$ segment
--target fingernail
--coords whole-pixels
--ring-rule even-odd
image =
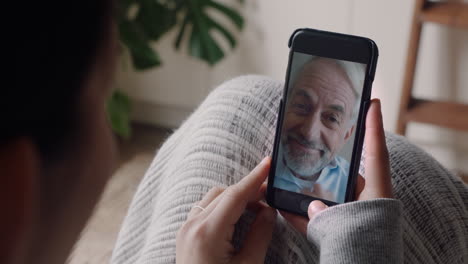
[[[324,210],[325,209],[329,207],[322,202],[320,201],[313,201],[309,206],[309,210],[313,213],[317,213]]]
[[[259,163],[262,165],[266,164],[267,162],[268,164],[269,159],[268,155],[267,157],[263,158],[261,162]]]
[[[381,109],[381,100],[377,98],[373,99],[374,100],[375,108],[376,106],[379,111],[380,113]]]

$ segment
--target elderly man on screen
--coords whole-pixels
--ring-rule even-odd
[[[336,202],[344,202],[349,170],[349,162],[338,155],[347,141],[351,139],[354,130],[360,102],[360,94],[363,84],[365,65],[357,63],[324,58],[314,57],[303,66],[290,90],[283,124],[275,183],[275,187],[314,196]]]

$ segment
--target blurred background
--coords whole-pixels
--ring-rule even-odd
[[[226,80],[245,74],[259,74],[284,81],[289,50],[287,44],[290,35],[296,28],[307,27],[367,37],[377,42],[380,53],[372,95],[381,99],[385,128],[389,131],[396,131],[414,13],[418,1],[402,0],[307,0],[285,1],[274,0],[216,1],[209,1],[220,6],[188,8],[165,20],[167,24],[155,38],[148,38],[146,43],[156,52],[154,57],[146,46],[133,42],[131,32],[123,37],[123,46],[116,84],[122,100],[113,106],[115,112],[128,112],[116,127],[124,130],[125,139],[121,140],[122,164],[111,181],[96,212],[71,259],[73,263],[99,263],[108,260],[120,225],[134,191],[161,142],[188,117],[212,90]],[[418,98],[447,101],[468,104],[468,28],[453,27],[434,23],[423,23],[412,94]],[[468,172],[468,132],[412,122],[408,124],[406,135],[410,141],[426,150],[450,170]],[[203,33],[203,24],[196,20],[202,13],[216,21],[223,29],[208,23],[211,41]],[[468,115],[465,108],[460,112],[451,112],[445,118],[468,122]],[[152,60],[148,61],[134,61],[143,49]],[[146,8],[142,5],[136,8],[128,7],[133,18]],[[142,15],[142,21],[161,14],[160,10]],[[196,4],[205,1],[186,1],[180,0],[175,3]],[[466,21],[468,16],[465,5],[460,16]],[[190,14],[184,34],[180,34],[188,14]],[[131,121],[131,133],[124,128],[127,121]],[[126,0],[129,6],[135,1]],[[148,3],[152,1],[136,1]],[[153,0],[158,3],[166,2]]]
[[[227,80],[243,74],[260,74],[284,81],[289,50],[287,44],[290,35],[296,28],[307,27],[368,37],[374,40],[379,47],[380,53],[376,75],[373,87],[373,96],[381,98],[382,102],[385,128],[389,131],[395,131],[398,113],[414,6],[415,1],[401,0],[388,1],[380,0],[303,1],[299,0],[287,2],[274,0],[261,0],[257,1],[221,1],[225,4],[238,10],[244,19],[244,27],[239,31],[227,17],[212,12],[234,35],[238,43],[232,51],[219,35],[213,34],[226,51],[225,57],[215,65],[210,65],[204,61],[190,56],[184,46],[178,51],[172,47],[178,30],[170,31],[154,44],[164,64],[156,68],[138,72],[128,64],[120,68],[118,87],[129,95],[133,105],[131,117],[133,121],[160,127],[176,128],[197,106],[213,88]],[[416,96],[429,99],[450,100],[468,103],[468,31],[435,24],[427,23],[423,29],[413,91]],[[414,142],[427,150],[448,167],[468,170],[468,133],[454,131],[433,126],[411,123],[408,128],[407,137]]]

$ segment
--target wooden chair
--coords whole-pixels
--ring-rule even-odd
[[[408,122],[416,122],[430,124],[462,131],[468,131],[468,105],[454,102],[425,100],[413,97],[412,92],[421,32],[423,24],[427,22],[441,24],[447,26],[468,29],[468,3],[464,2],[435,2],[424,0],[415,0],[415,6],[409,43],[405,74],[403,83],[398,121],[396,131],[399,134],[405,135]]]

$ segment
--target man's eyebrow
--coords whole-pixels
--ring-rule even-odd
[[[296,93],[296,95],[303,96],[310,100],[312,99],[310,95],[305,91],[303,89],[299,89]]]
[[[331,109],[341,113],[342,114],[344,114],[345,113],[344,108],[343,106],[334,104],[333,105],[329,105],[328,108],[332,108]]]

